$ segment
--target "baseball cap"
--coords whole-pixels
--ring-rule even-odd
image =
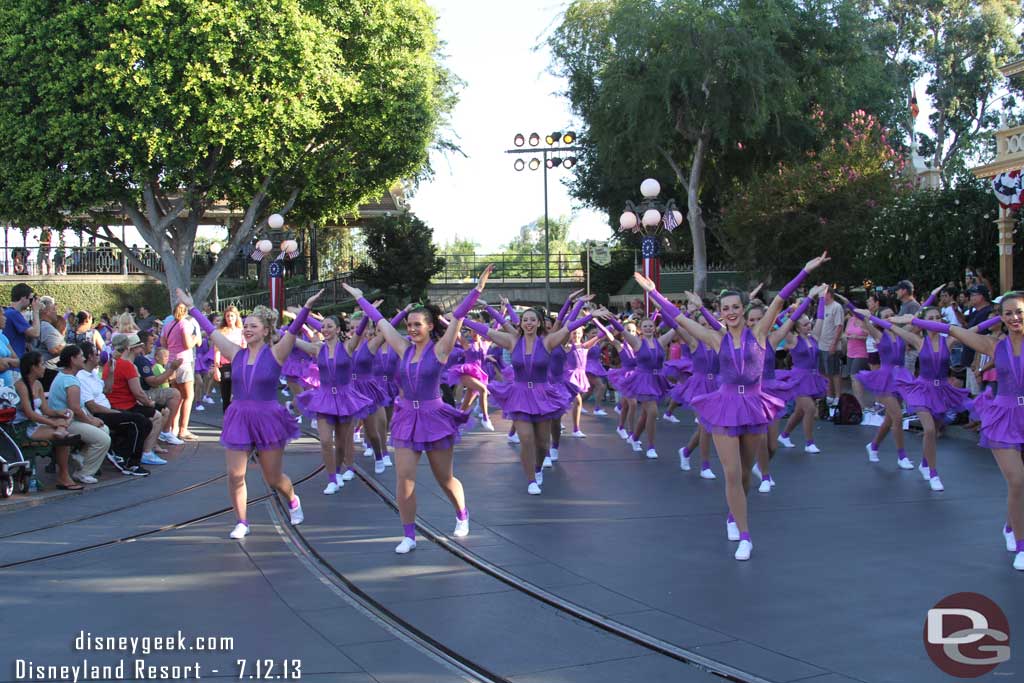
[[[978,284],[980,285],[974,285],[967,289],[968,294],[978,294],[984,296],[984,298],[989,299],[990,297],[990,292],[987,286]]]
[[[905,289],[912,292],[914,291],[914,286],[912,282],[908,280],[901,280],[896,284],[896,289]]]
[[[138,335],[139,334],[132,333],[130,334],[122,334],[114,335],[110,343],[115,350],[122,352],[133,347],[143,345]]]

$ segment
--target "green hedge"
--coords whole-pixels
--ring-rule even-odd
[[[162,283],[146,282],[113,282],[109,283],[48,280],[46,281],[28,281],[39,296],[51,296],[56,300],[59,311],[63,312],[68,309],[87,310],[97,316],[103,313],[121,312],[127,304],[137,308],[143,304],[149,307],[154,315],[161,317],[169,314],[169,300],[166,287]],[[5,303],[9,302],[9,287],[5,292],[1,292]],[[11,281],[11,288],[17,282]]]

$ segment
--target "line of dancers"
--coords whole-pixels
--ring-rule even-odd
[[[903,402],[919,417],[924,435],[919,473],[933,491],[942,491],[935,436],[945,413],[969,407],[982,424],[981,445],[991,449],[1008,484],[1007,514],[1003,532],[1007,550],[1015,553],[1013,567],[1024,570],[1024,349],[1024,293],[1005,294],[998,316],[981,327],[1002,326],[1006,334],[994,336],[941,323],[938,309],[926,305],[919,316],[893,317],[891,311],[865,312],[820,284],[793,306],[786,305],[809,274],[830,260],[826,252],[813,260],[766,305],[747,306],[741,293],[728,291],[718,297],[718,318],[694,295],[687,293],[686,310],[680,310],[639,273],[634,277],[660,309],[651,319],[622,322],[584,297],[571,296],[551,324],[541,309],[518,310],[505,300],[500,311],[479,300],[491,272],[489,266],[460,304],[447,317],[434,306],[409,306],[389,321],[356,289],[347,287],[364,314],[358,330],[348,336],[344,322],[333,316],[320,320],[309,314],[320,294],[312,296],[287,327],[277,329],[276,312],[260,307],[244,320],[242,345],[215,330],[183,291],[178,294],[231,369],[234,397],[225,415],[221,441],[227,451],[229,493],[238,518],[231,538],[248,535],[244,474],[249,455],[255,449],[265,480],[289,501],[292,524],[303,522],[302,506],[280,464],[285,445],[299,434],[295,418],[279,401],[279,381],[288,366],[295,407],[316,426],[328,481],[324,494],[333,494],[354,476],[353,430],[360,422],[379,475],[391,462],[388,444],[393,443],[398,502],[404,535],[395,552],[406,553],[415,548],[415,473],[421,452],[426,454],[435,478],[455,509],[455,537],[470,533],[464,488],[454,475],[453,450],[477,400],[483,429],[494,430],[489,411],[496,405],[511,423],[509,439],[517,444],[528,495],[542,494],[545,470],[557,462],[563,415],[571,415],[571,436],[584,439],[580,423],[586,396],[595,397],[595,416],[604,416],[602,397],[608,387],[618,392],[618,433],[633,450],[655,460],[658,419],[675,419],[671,411],[680,405],[696,413],[698,426],[688,444],[679,449],[679,468],[690,471],[693,454],[701,453],[700,477],[715,480],[709,453],[713,444],[725,481],[728,539],[737,542],[736,560],[750,559],[753,549],[746,503],[752,474],[760,476],[760,492],[769,493],[775,484],[770,461],[777,447],[793,448],[793,430],[802,427],[807,454],[821,453],[814,441],[815,401],[826,394],[827,381],[818,371],[818,338],[826,304],[835,298],[850,310],[877,345],[882,365],[856,377],[886,408],[886,419],[866,449],[869,461],[878,463],[881,444],[891,430],[897,447],[896,467],[913,470],[901,432]],[[966,392],[949,383],[949,342],[953,339],[994,359],[999,388],[969,403]],[[904,369],[903,355],[908,347],[920,353],[920,373],[916,377]],[[621,367],[608,370],[600,360],[606,343],[618,351]],[[775,368],[775,349],[788,349],[793,362],[790,371]],[[443,399],[443,385],[463,392],[458,407]],[[788,401],[795,409],[778,433],[777,419]],[[477,305],[485,310],[489,320],[470,315]]]

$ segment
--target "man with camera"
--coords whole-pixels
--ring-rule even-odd
[[[23,283],[19,283],[12,288],[11,299],[11,306],[5,308],[6,324],[3,331],[15,353],[19,358],[25,354],[28,339],[37,339],[40,335],[40,318],[39,314],[41,303],[30,285]],[[32,312],[32,323],[26,319],[23,312],[30,308]]]

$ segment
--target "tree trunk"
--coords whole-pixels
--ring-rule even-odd
[[[687,185],[688,217],[693,245],[693,260],[694,292],[702,296],[706,292],[707,282],[706,228],[702,213],[699,196],[701,179],[706,149],[710,139],[710,134],[705,126],[695,146]]]

